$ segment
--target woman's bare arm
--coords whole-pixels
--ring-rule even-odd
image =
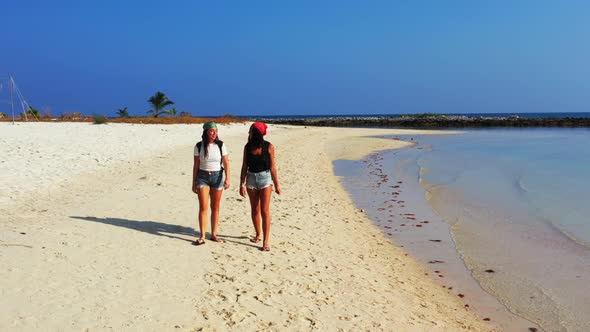
[[[269,145],[269,152],[271,168],[270,167],[271,174],[275,189],[275,192],[280,195],[281,194],[281,190],[279,182],[277,170],[275,160],[275,150],[274,145],[270,144]]]
[[[244,148],[243,155],[243,159],[241,168],[240,179],[240,187],[239,192],[242,197],[246,196],[245,184],[246,180],[247,166],[246,160],[247,156],[247,151],[245,146]]]

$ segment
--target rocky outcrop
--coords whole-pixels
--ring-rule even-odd
[[[268,123],[281,124],[315,126],[346,127],[372,127],[405,128],[463,128],[470,127],[474,128],[495,127],[590,127],[590,118],[575,118],[571,117],[559,118],[526,118],[517,116],[501,117],[459,116],[437,115],[421,116],[407,116],[393,117],[389,116],[351,117],[332,117],[310,118],[288,118],[258,119]]]

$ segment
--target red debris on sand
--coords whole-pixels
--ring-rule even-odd
[[[464,298],[466,296],[463,294],[459,294],[457,295],[461,298]]]
[[[487,269],[489,270],[485,270],[485,272],[490,273],[494,273],[495,271],[491,269]]]
[[[464,307],[469,307],[469,304],[465,304]]]
[[[418,224],[414,226],[418,227],[422,227],[422,225]]]
[[[405,226],[405,224],[400,224],[400,226]]]
[[[488,318],[485,318],[482,320],[486,321],[490,321],[492,319]]]
[[[427,221],[423,221],[421,222],[426,224],[430,222],[426,220]]]
[[[435,242],[441,242],[441,240],[437,240],[431,239],[428,241]]]

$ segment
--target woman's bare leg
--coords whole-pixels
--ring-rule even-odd
[[[202,187],[198,188],[199,210],[199,218],[200,238],[197,242],[204,241],[206,232],[207,224],[207,214],[209,199],[209,193],[210,189],[207,185]]]
[[[255,229],[256,235],[252,242],[256,243],[260,241],[261,229],[260,203],[260,199],[259,190],[253,189],[246,189],[250,200],[251,210],[251,217],[253,225]]]
[[[211,204],[211,240],[218,242],[223,242],[222,240],[218,239],[217,234],[217,230],[219,221],[219,217],[220,203],[223,190],[212,189],[210,190]]]
[[[270,201],[272,193],[273,187],[269,185],[269,187],[259,190],[260,200],[260,211],[262,219],[263,241],[263,250],[266,251],[270,250],[269,242],[270,236],[270,226],[271,222],[270,207]]]

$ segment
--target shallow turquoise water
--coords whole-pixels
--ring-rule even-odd
[[[414,147],[372,155],[362,162],[335,162],[335,170],[359,207],[364,208],[377,225],[400,243],[421,247],[422,254],[431,255],[434,249],[420,243],[429,242],[415,230],[402,227],[404,213],[411,212],[418,217],[436,218],[420,208],[420,202],[447,224],[457,255],[463,262],[470,274],[485,291],[495,297],[512,312],[537,324],[546,330],[590,331],[590,241],[590,129],[544,129],[499,129],[471,130],[455,135],[428,135],[396,138],[412,140],[417,143]],[[400,194],[393,203],[390,198],[393,190],[399,190]],[[403,182],[400,189],[389,189],[399,182]],[[427,232],[432,223],[419,229]],[[484,273],[492,268],[494,273]],[[405,201],[399,204],[399,197]]]
[[[463,199],[472,204],[528,214],[549,223],[572,239],[590,248],[590,181],[590,129],[521,129],[503,130],[498,129],[469,131],[462,134],[420,138],[421,144],[430,144],[433,150],[417,154],[417,162],[422,170],[422,181],[434,186],[443,186],[450,190],[462,193]]]

